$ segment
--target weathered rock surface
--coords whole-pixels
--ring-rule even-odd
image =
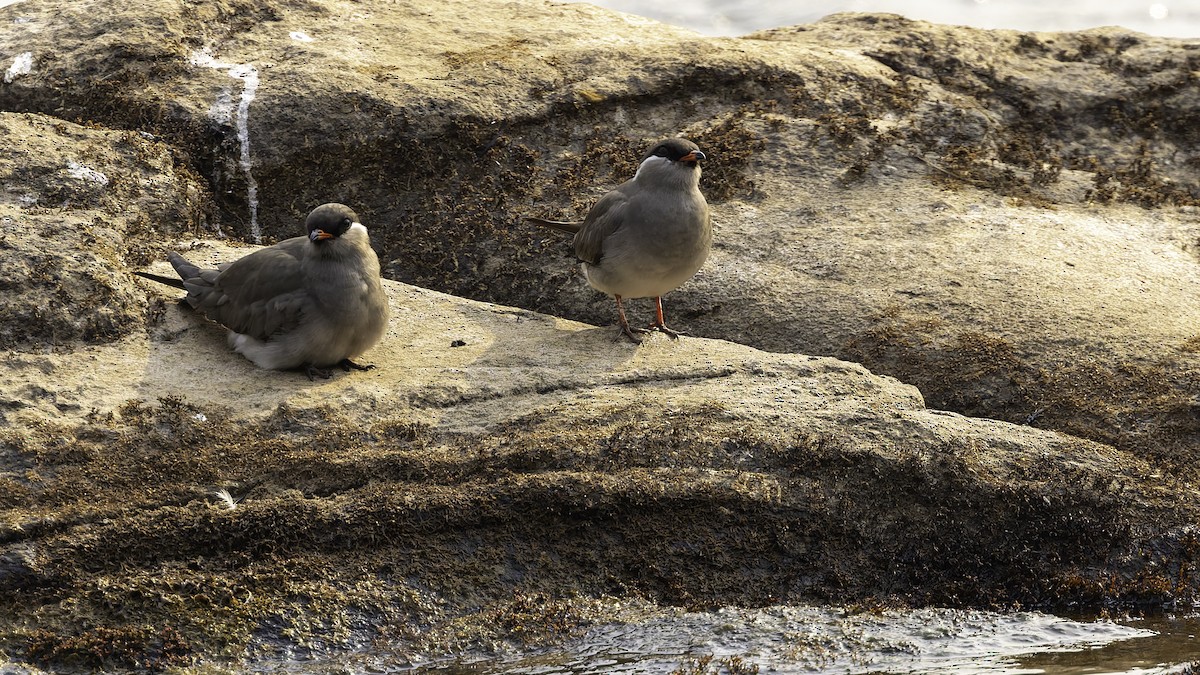
[[[1125,451],[1051,432],[928,410],[915,388],[836,359],[769,353],[723,341],[655,339],[635,348],[613,331],[389,282],[394,326],[370,358],[379,369],[311,383],[299,373],[262,372],[226,348],[222,332],[175,305],[164,308],[147,333],[58,353],[10,355],[3,391],[10,428],[0,432],[0,641],[11,654],[64,667],[162,665],[259,655],[274,648],[348,648],[376,639],[423,654],[552,640],[630,613],[612,597],[695,608],[729,604],[872,601],[949,605],[1155,604],[1193,594],[1195,498],[1185,485]],[[198,242],[188,255],[212,263],[246,252],[214,242]]]
[[[127,283],[128,268],[148,263],[147,250],[159,251],[148,242],[164,231],[198,227],[203,215],[197,208],[212,201],[201,195],[208,190],[185,168],[176,166],[169,150],[133,132],[91,131],[69,123],[37,115],[4,114],[0,116],[0,137],[5,138],[5,150],[0,155],[0,223],[3,227],[0,262],[0,347],[33,349],[84,342],[108,342],[136,331],[145,313],[145,296]]]
[[[293,1],[188,3],[160,0],[112,13],[107,4],[25,1],[1,10],[0,56],[29,54],[30,72],[0,86],[0,106],[156,133],[180,149],[211,182],[225,229],[245,238],[258,226],[268,239],[289,236],[310,205],[334,199],[352,203],[376,226],[376,240],[393,279],[595,323],[611,322],[611,304],[575,277],[565,242],[519,224],[520,214],[579,215],[595,197],[632,173],[636,159],[652,138],[685,132],[710,151],[704,187],[715,205],[719,247],[705,271],[668,300],[668,312],[685,330],[774,350],[839,356],[916,384],[936,407],[1056,429],[1125,447],[1187,471],[1195,462],[1173,455],[1200,442],[1197,388],[1197,168],[1200,43],[1106,29],[1066,35],[944,27],[890,16],[849,15],[735,39],[713,39],[583,5],[406,2],[353,5]],[[245,125],[252,174],[240,168],[239,122]],[[247,194],[253,177],[260,208],[252,214]]]
[[[0,654],[68,667],[166,665],[280,646],[345,646],[378,637],[425,653],[537,640],[620,615],[606,597],[685,606],[871,600],[962,605],[1162,604],[1196,597],[1197,303],[1196,118],[1200,44],[1110,31],[1054,35],[946,28],[887,16],[853,16],[736,39],[713,39],[584,6],[540,3],[147,2],[132,8],[28,0],[0,9],[0,67],[30,53],[0,86],[0,116],[0,285],[5,374],[0,391]],[[177,246],[198,260],[223,261],[245,252],[215,235],[290,237],[316,202],[350,202],[368,225],[393,278],[520,309],[389,282],[394,322],[384,342],[366,357],[381,368],[311,383],[298,374],[262,372],[226,348],[222,331],[175,306],[171,293],[129,275]],[[719,242],[709,266],[666,301],[674,323],[704,337],[631,346],[574,319],[609,324],[612,306],[574,275],[565,242],[516,224],[520,214],[573,215],[631,172],[646,141],[682,131],[710,152],[703,184],[713,203]],[[931,410],[940,407],[1058,429],[1067,434]]]

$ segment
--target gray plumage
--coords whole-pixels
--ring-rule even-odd
[[[186,289],[186,302],[202,314],[228,328],[230,346],[257,365],[267,369],[305,368],[309,375],[328,377],[327,367],[369,369],[350,360],[379,342],[387,327],[388,305],[380,280],[380,266],[365,229],[352,209],[340,204],[325,204],[313,210],[306,220],[308,235],[288,239],[212,269],[202,269],[174,252],[167,257],[182,281],[140,273],[144,277]]]
[[[635,342],[640,341],[633,333],[646,333],[647,329],[629,328],[621,298],[653,297],[656,301],[657,321],[649,327],[675,337],[679,334],[665,326],[661,296],[683,284],[697,272],[707,259],[712,245],[711,220],[707,203],[698,186],[701,172],[698,162],[706,157],[693,142],[680,138],[671,138],[656,144],[644,157],[634,177],[602,197],[590,210],[582,222],[551,221],[538,218],[525,218],[530,222],[574,234],[574,249],[589,285],[616,298],[619,322],[624,333]]]

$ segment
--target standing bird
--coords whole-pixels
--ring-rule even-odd
[[[529,217],[527,221],[574,234],[574,251],[586,279],[593,288],[615,297],[620,327],[624,335],[637,344],[642,341],[637,335],[657,330],[674,339],[680,334],[665,325],[661,296],[681,285],[695,274],[706,260],[711,249],[712,233],[708,205],[698,186],[701,170],[698,163],[706,157],[693,142],[682,138],[670,138],[657,143],[643,158],[634,177],[602,197],[590,210],[583,222],[562,222]],[[621,299],[652,297],[656,300],[656,322],[648,328],[630,328]]]
[[[303,369],[309,377],[329,378],[331,366],[368,371],[375,366],[355,363],[350,357],[360,355],[379,341],[387,328],[388,303],[380,281],[380,266],[365,229],[352,209],[332,202],[315,208],[306,219],[307,235],[288,239],[212,269],[202,269],[173,252],[168,257],[180,280],[137,271],[137,275],[187,291],[186,302],[200,313],[228,328],[230,347],[264,369]]]

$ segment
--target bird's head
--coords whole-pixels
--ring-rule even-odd
[[[641,178],[652,176],[657,179],[676,180],[690,183],[694,185],[698,184],[700,172],[699,161],[707,158],[695,143],[687,139],[675,137],[663,140],[655,144],[644,157],[635,176],[635,180]]]
[[[318,207],[311,212],[306,220],[308,235],[311,242],[318,244],[341,237],[355,225],[362,226],[356,213],[347,206],[336,203],[329,203]]]

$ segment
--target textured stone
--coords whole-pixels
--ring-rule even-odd
[[[1195,599],[1198,339],[1197,42],[1156,39],[1115,29],[1043,35],[946,27],[884,15],[848,15],[734,39],[712,39],[588,6],[539,2],[166,2],[115,8],[109,3],[26,1],[0,8],[0,109],[0,284],[4,370],[0,401],[0,654],[89,668],[166,665],[298,644],[352,648],[378,638],[427,653],[556,635],[619,615],[602,597],[686,607],[814,601],[973,605],[1158,605]],[[174,248],[207,263],[246,253],[236,240],[294,237],[313,204],[344,201],[360,213],[386,263],[393,320],[387,337],[365,357],[380,368],[312,383],[298,373],[264,372],[228,350],[221,330],[175,305],[172,292],[131,276]],[[699,337],[622,343],[609,324],[613,306],[576,276],[566,241],[519,224],[521,214],[572,217],[632,172],[647,142],[677,132],[695,139],[710,157],[701,183],[713,205],[717,244],[708,266],[665,301],[671,322]]]

